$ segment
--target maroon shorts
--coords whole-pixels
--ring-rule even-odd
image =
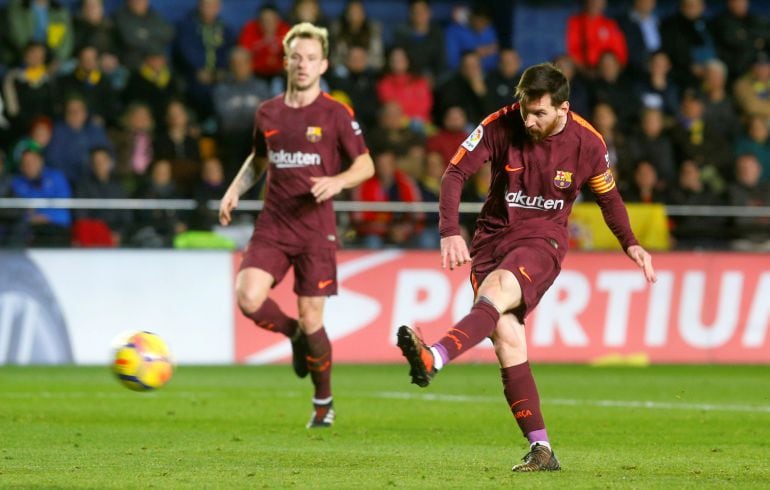
[[[274,279],[273,287],[280,283],[290,267],[294,267],[295,284],[293,290],[299,296],[328,296],[337,294],[337,280],[336,249],[320,249],[308,250],[298,247],[292,247],[265,241],[254,234],[251,239],[243,255],[239,271],[252,267],[261,269],[272,275]]]
[[[478,287],[491,272],[497,269],[503,269],[512,272],[516,278],[522,290],[522,303],[512,310],[522,324],[527,315],[534,309],[560,272],[560,263],[558,255],[554,247],[546,239],[528,239],[511,243],[501,251],[498,247],[490,246],[474,252],[471,280],[475,294],[477,294]]]

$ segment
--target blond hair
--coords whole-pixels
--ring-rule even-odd
[[[328,30],[322,27],[318,27],[308,22],[303,22],[293,26],[284,37],[283,42],[284,53],[288,54],[290,45],[293,40],[297,38],[310,39],[314,39],[320,42],[324,59],[328,58],[329,45],[328,36]]]

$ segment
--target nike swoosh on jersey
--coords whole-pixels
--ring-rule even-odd
[[[523,170],[524,168],[523,166],[517,167],[511,167],[510,164],[506,164],[505,169],[508,172],[517,172]]]
[[[530,282],[532,282],[532,280],[528,273],[527,272],[524,266],[519,266],[521,267],[518,267],[519,272]]]
[[[281,131],[277,129],[272,129],[274,130],[268,130],[264,132],[265,139],[266,138],[268,138],[277,134]]]
[[[323,289],[328,286],[335,281],[331,279],[328,280],[320,281],[318,283],[318,287],[319,289]]]

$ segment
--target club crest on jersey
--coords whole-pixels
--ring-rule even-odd
[[[308,126],[306,132],[306,137],[310,142],[315,143],[321,140],[322,136],[322,128],[314,126]]]
[[[560,189],[565,189],[571,186],[572,180],[572,172],[565,171],[561,170],[557,170],[553,181],[555,186]]]
[[[469,151],[473,151],[483,137],[483,126],[479,124],[473,131],[463,142],[461,145],[464,148]]]

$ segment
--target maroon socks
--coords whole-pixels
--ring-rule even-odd
[[[518,365],[505,368],[501,368],[501,374],[505,396],[512,413],[525,437],[532,443],[537,442],[549,442],[547,436],[540,406],[540,399],[528,361]]]
[[[481,297],[474,305],[469,313],[451,329],[434,345],[441,354],[444,361],[448,362],[479,343],[493,333],[500,315],[496,308],[486,298]],[[447,358],[443,358],[446,351]]]
[[[326,404],[331,402],[331,377],[332,355],[331,344],[324,327],[319,330],[306,336],[308,351],[307,361],[308,367],[315,390],[313,400],[314,404]]]
[[[259,309],[253,313],[246,315],[256,323],[256,325],[267,330],[281,333],[290,338],[294,336],[298,328],[298,324],[297,320],[290,317],[285,314],[274,300],[267,298]]]

